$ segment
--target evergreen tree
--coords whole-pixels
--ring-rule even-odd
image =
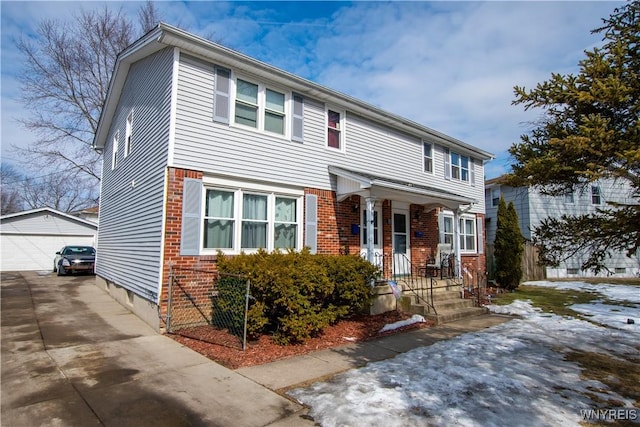
[[[564,75],[554,73],[548,81],[539,84],[531,90],[515,86],[516,100],[512,103],[522,105],[527,109],[538,108],[544,110],[544,116],[531,132],[509,149],[515,162],[509,185],[536,187],[543,194],[560,195],[570,191],[588,190],[592,182],[602,179],[613,179],[630,186],[629,203],[608,204],[593,214],[581,215],[565,215],[560,218],[549,218],[533,231],[533,241],[540,249],[541,261],[548,265],[555,265],[577,252],[587,255],[581,268],[599,271],[605,268],[604,261],[612,251],[624,251],[630,257],[640,251],[640,98],[640,1],[634,0],[615,10],[608,19],[603,19],[603,26],[592,31],[603,35],[603,46],[585,52],[586,57],[579,62],[579,73]]]
[[[498,285],[509,290],[515,290],[519,285],[523,275],[522,268],[522,257],[524,249],[523,240],[518,223],[518,217],[512,202],[507,205],[502,196],[499,203],[497,215],[497,227],[494,245],[494,253],[496,268],[496,277]]]

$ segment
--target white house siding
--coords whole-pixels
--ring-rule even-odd
[[[180,63],[176,120],[175,146],[172,165],[181,168],[200,170],[206,173],[272,182],[300,187],[331,189],[335,184],[328,172],[328,166],[332,165],[435,187],[479,200],[471,212],[484,213],[484,175],[482,162],[475,161],[476,186],[472,186],[468,183],[445,180],[443,150],[440,145],[434,144],[434,160],[435,172],[431,174],[423,172],[422,142],[419,138],[396,131],[389,127],[373,123],[358,116],[349,113],[348,106],[331,106],[338,109],[343,108],[347,109],[345,131],[346,139],[345,152],[325,147],[325,104],[310,97],[304,97],[304,142],[300,143],[238,126],[217,123],[213,121],[214,64],[182,55]],[[270,83],[259,78],[260,83]],[[463,154],[472,156],[468,153],[458,150]]]
[[[131,66],[104,150],[97,265],[96,269],[97,275],[157,303],[160,272],[165,176],[169,135],[173,49],[165,49],[136,63]],[[132,152],[124,159],[124,144],[126,120],[133,107]],[[112,170],[113,135],[120,130],[117,168]]]
[[[522,234],[526,239],[530,240],[532,236],[531,230],[537,226],[545,219],[551,217],[559,218],[563,215],[581,215],[591,213],[595,213],[598,208],[606,207],[606,202],[637,203],[633,199],[630,187],[621,181],[604,180],[597,183],[601,189],[601,205],[592,204],[590,185],[583,192],[575,191],[573,203],[566,202],[564,196],[548,196],[526,187],[512,187],[495,184],[488,187],[498,186],[506,202],[512,201],[518,215]],[[589,271],[580,271],[581,264],[586,259],[585,255],[578,254],[564,262],[556,268],[547,268],[547,278],[586,277],[594,275]],[[617,273],[616,276],[632,276],[639,271],[640,264],[637,257],[631,258],[622,253],[617,253],[605,261],[605,266],[615,273],[616,269],[624,269],[625,273]],[[487,228],[487,243],[491,244],[495,239],[495,229],[497,218],[497,208],[487,209],[487,217],[492,218],[490,222],[491,228]],[[488,207],[491,201],[488,191],[487,201]],[[569,273],[573,270],[577,273]]]

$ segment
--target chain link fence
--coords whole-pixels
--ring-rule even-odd
[[[204,269],[179,267],[171,265],[169,273],[168,296],[166,326],[167,332],[215,344],[244,349],[246,348],[246,326],[250,287],[250,282],[246,277],[221,273]]]

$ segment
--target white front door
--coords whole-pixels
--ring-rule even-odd
[[[383,262],[382,237],[382,213],[380,205],[376,205],[374,209],[373,227],[374,229],[374,265],[381,267]],[[367,257],[367,228],[366,217],[367,211],[363,208],[361,215],[361,226],[360,230],[361,250],[361,256],[365,258]]]
[[[393,216],[392,224],[393,228],[392,240],[393,248],[393,275],[407,275],[411,274],[410,257],[409,211],[404,209],[393,209]]]

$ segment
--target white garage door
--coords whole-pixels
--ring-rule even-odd
[[[60,250],[64,245],[81,245],[94,246],[94,236],[54,236],[32,235],[9,235],[3,234],[1,237],[1,260],[0,271],[52,270],[55,252]]]

